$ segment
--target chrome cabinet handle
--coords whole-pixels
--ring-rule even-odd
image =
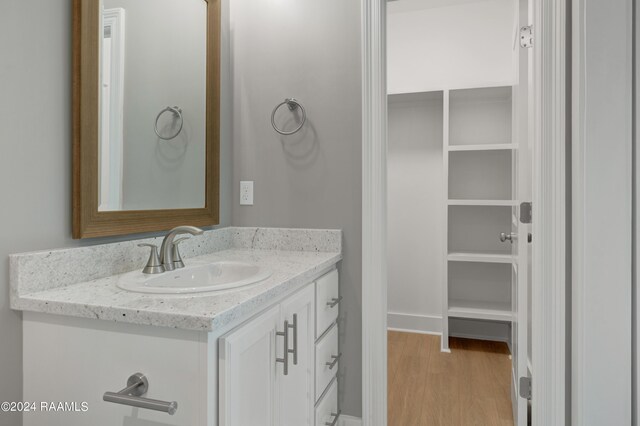
[[[328,306],[331,308],[332,308],[339,304],[339,303],[342,299],[342,296],[341,296],[337,298],[332,298],[330,302],[329,300],[326,304]]]
[[[287,349],[289,353],[293,354],[293,364],[296,365],[298,364],[298,327],[297,314],[293,314],[293,324],[289,324],[288,327],[293,329],[293,349]]]
[[[517,234],[513,233],[509,233],[509,234],[502,232],[501,232],[499,237],[501,242],[506,242],[508,239],[512,244],[517,237]]]
[[[288,361],[289,355],[288,334],[289,324],[288,320],[284,320],[284,331],[280,332],[281,331],[276,331],[276,336],[282,336],[284,341],[284,347],[283,358],[276,358],[276,362],[283,363],[283,373],[285,376],[288,375]]]
[[[165,412],[172,416],[177,410],[178,406],[177,402],[173,401],[169,402],[140,397],[148,391],[149,383],[145,375],[141,373],[135,373],[128,378],[127,383],[127,387],[117,392],[105,392],[103,396],[103,401],[158,411]]]
[[[276,362],[283,363],[283,373],[285,376],[288,375],[289,367],[289,354],[293,354],[293,364],[297,366],[298,360],[298,327],[297,314],[293,314],[293,322],[291,325],[288,320],[284,320],[284,329],[282,332],[276,331],[276,336],[282,336],[284,341],[284,354],[283,358],[276,358]],[[293,329],[293,349],[289,349],[289,329]]]
[[[337,423],[341,414],[341,410],[337,410],[339,411],[336,413],[330,413],[331,417],[334,417],[334,420],[330,422],[325,422],[325,425],[328,426],[335,426]]]
[[[338,354],[340,355],[331,355],[332,361],[324,363],[329,367],[330,370],[333,369],[338,362],[342,356],[342,353]]]

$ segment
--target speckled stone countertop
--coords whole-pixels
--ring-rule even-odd
[[[203,236],[193,238],[182,243],[181,249],[187,265],[191,259],[200,261],[239,260],[252,262],[273,272],[269,278],[256,284],[232,290],[197,294],[165,295],[136,293],[121,289],[116,285],[119,274],[143,268],[149,250],[136,247],[141,242],[160,243],[158,238],[84,247],[10,255],[11,308],[20,310],[193,330],[211,331],[222,327],[263,307],[279,297],[304,285],[341,260],[341,230],[314,230],[259,228],[225,228],[205,232]]]

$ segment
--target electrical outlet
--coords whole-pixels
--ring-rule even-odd
[[[254,205],[253,198],[253,181],[240,181],[240,205]]]

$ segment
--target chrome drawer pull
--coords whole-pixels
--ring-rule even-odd
[[[341,296],[337,298],[332,298],[330,302],[329,300],[326,304],[328,306],[331,308],[332,308],[339,304],[339,303],[342,299],[342,296]]]
[[[288,327],[293,329],[293,349],[287,349],[289,353],[293,353],[293,364],[296,365],[298,364],[298,327],[297,314],[293,314],[293,323],[292,325],[288,325]]]
[[[332,361],[328,362],[325,363],[325,365],[329,366],[330,371],[332,369],[333,369],[340,359],[342,355],[342,353],[338,354],[340,355],[331,355]]]
[[[341,414],[341,410],[337,410],[339,411],[336,413],[330,413],[331,417],[335,417],[333,421],[331,422],[325,422],[325,425],[328,426],[335,426],[337,423]]]
[[[282,336],[284,341],[284,347],[283,358],[276,358],[276,363],[283,363],[283,373],[285,376],[288,375],[288,360],[290,352],[288,348],[289,347],[288,342],[288,334],[289,324],[288,320],[284,320],[284,331],[280,332],[276,331],[276,336]]]
[[[176,401],[169,402],[140,397],[148,391],[149,385],[148,381],[145,375],[141,373],[135,373],[128,378],[127,387],[117,392],[105,392],[103,396],[103,401],[147,409],[165,412],[173,416],[177,410],[178,406]]]

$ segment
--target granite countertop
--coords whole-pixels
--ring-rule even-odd
[[[87,255],[86,250],[92,250],[95,256],[96,246],[64,250],[57,252],[43,252],[11,256],[12,309],[20,310],[183,329],[209,331],[223,327],[269,304],[281,296],[304,286],[341,260],[341,231],[282,230],[263,228],[227,228],[204,233],[224,244],[213,248],[204,244],[189,247],[184,251],[197,256],[185,257],[185,262],[231,260],[252,262],[271,271],[272,275],[261,282],[236,289],[205,293],[176,295],[137,293],[121,289],[117,285],[119,275],[131,269],[124,266],[115,274],[106,274],[108,259],[95,266],[102,272],[98,278],[76,281],[91,272],[75,269],[65,275],[63,258],[74,262]],[[41,276],[54,267],[46,263],[54,259],[61,264],[55,271],[59,274],[48,279]],[[108,245],[97,250],[110,250],[111,254],[118,252],[116,245],[123,245],[123,249],[131,250],[133,242]],[[43,262],[43,273],[33,266]],[[302,232],[315,234],[300,238]],[[117,254],[109,259],[118,259]]]

